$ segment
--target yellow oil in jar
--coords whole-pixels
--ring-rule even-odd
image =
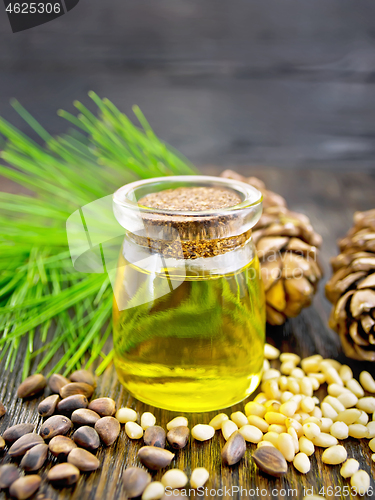
[[[193,412],[214,410],[230,406],[242,400],[254,391],[260,380],[263,361],[263,352],[265,333],[264,299],[258,261],[256,257],[246,266],[234,273],[219,275],[211,274],[207,271],[188,276],[180,283],[174,284],[174,280],[182,280],[170,269],[157,273],[146,272],[126,262],[121,255],[118,269],[124,269],[117,276],[115,296],[129,302],[123,310],[119,311],[115,298],[114,305],[114,333],[115,363],[119,379],[136,398],[148,404],[170,410]],[[155,299],[146,303],[132,307],[132,298],[127,297],[123,282],[131,283],[137,294],[142,294],[142,290],[155,290]],[[167,281],[171,291],[161,296],[157,293],[158,287],[165,287]]]

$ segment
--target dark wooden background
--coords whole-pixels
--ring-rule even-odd
[[[212,162],[219,165],[259,163],[306,168],[318,164],[326,168],[373,168],[375,148],[375,4],[373,0],[270,0],[266,2],[246,0],[81,0],[77,7],[57,20],[24,32],[13,34],[4,11],[0,6],[0,114],[18,125],[22,124],[9,105],[9,98],[16,97],[53,133],[64,131],[66,124],[55,115],[58,108],[72,109],[72,101],[76,99],[88,101],[87,92],[91,89],[115,102],[123,111],[130,113],[132,104],[139,104],[158,134],[199,164]]]
[[[291,208],[308,214],[315,228],[323,236],[322,261],[325,273],[313,306],[281,328],[267,328],[268,339],[283,350],[291,350],[305,356],[316,352],[345,361],[337,337],[327,326],[330,305],[324,297],[324,283],[330,275],[329,258],[336,253],[336,240],[350,228],[353,211],[373,208],[375,204],[375,2],[371,0],[283,0],[254,1],[226,0],[81,0],[78,6],[60,19],[22,33],[12,34],[4,11],[0,8],[0,114],[24,131],[29,132],[8,103],[15,96],[51,133],[62,133],[67,124],[55,115],[58,108],[73,110],[72,101],[78,99],[88,103],[87,92],[92,89],[101,96],[110,98],[121,110],[130,113],[132,104],[139,104],[158,134],[193,160],[204,173],[219,174],[223,168],[232,167],[248,175],[258,175],[274,190],[286,197]],[[245,459],[234,468],[222,468],[219,454],[224,442],[220,435],[208,443],[193,443],[176,458],[172,465],[189,471],[196,466],[206,466],[212,474],[207,486],[214,488],[241,484],[244,488],[265,487],[268,493],[259,498],[303,498],[303,487],[342,486],[348,484],[339,477],[339,467],[321,466],[320,450],[312,460],[312,472],[304,477],[292,468],[284,479],[270,480],[258,472],[251,458],[255,445],[249,445]],[[103,463],[101,470],[83,477],[75,488],[58,491],[46,485],[41,488],[47,498],[83,500],[119,499],[122,495],[119,479],[124,468],[134,462],[139,442],[129,442],[123,430],[118,442],[109,449],[97,452]],[[21,376],[20,359],[12,374],[0,370],[0,397],[8,408],[8,414],[0,420],[0,434],[12,423],[30,421],[40,425],[36,410],[38,400],[22,403],[14,397]],[[141,412],[150,408],[135,401],[119,385],[112,367],[99,381],[96,396],[113,396],[119,405],[129,405]],[[346,440],[349,455],[358,459],[365,470],[374,475],[367,441]],[[150,409],[156,413],[158,424],[164,425],[173,415],[168,412]],[[212,414],[189,415],[190,424],[209,421]],[[373,366],[346,360],[358,374],[361,369],[374,370]],[[0,178],[0,189],[18,193],[16,186]],[[297,497],[281,493],[287,487],[299,490]],[[326,498],[350,498],[340,494]]]

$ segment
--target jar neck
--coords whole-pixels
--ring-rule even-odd
[[[147,246],[140,245],[127,233],[124,240],[121,253],[122,265],[129,265],[147,274],[153,274],[162,275],[167,272],[169,276],[184,280],[189,275],[189,279],[193,276],[199,277],[208,275],[217,277],[229,274],[235,274],[247,266],[257,258],[254,244],[251,236],[242,244],[229,251],[207,257],[197,256],[194,258],[181,258],[161,253]]]
[[[239,235],[217,239],[181,240],[178,238],[169,241],[162,239],[149,238],[129,232],[127,234],[129,240],[145,248],[147,248],[153,253],[160,254],[166,258],[187,259],[208,258],[223,254],[243,247],[251,237],[251,228],[249,230]]]

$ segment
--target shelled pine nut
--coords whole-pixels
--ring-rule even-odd
[[[344,383],[347,382],[353,378],[353,373],[351,369],[348,365],[342,365],[339,370],[339,374]]]
[[[164,486],[161,482],[157,481],[154,481],[150,483],[146,487],[142,494],[141,500],[157,500],[162,498],[164,494],[165,489]]]
[[[247,424],[249,425],[242,426],[239,430],[240,434],[244,437],[245,441],[257,444],[258,443],[263,440],[263,434],[261,430],[257,427]]]
[[[293,427],[289,427],[287,431],[288,434],[292,437],[294,448],[294,452],[297,453],[299,452],[299,440],[296,432],[294,428]]]
[[[368,432],[367,428],[363,425],[359,424],[352,424],[348,426],[349,432],[349,436],[352,437],[359,439],[368,437]]]
[[[371,413],[375,412],[375,397],[369,396],[371,397],[363,397],[359,399],[356,405],[357,408],[366,412],[367,413]]]
[[[237,424],[238,428],[241,428],[243,426],[248,424],[248,421],[246,416],[243,412],[239,411],[238,411],[231,414],[231,420]]]
[[[314,438],[316,438],[321,432],[321,431],[318,425],[314,423],[307,423],[303,425],[303,430],[306,437],[311,440]]]
[[[269,424],[284,424],[287,417],[286,416],[281,414],[274,411],[269,411],[271,412],[267,412],[264,417],[265,421]]]
[[[202,487],[206,483],[209,478],[209,472],[203,467],[198,467],[200,468],[195,468],[192,472],[190,479],[190,483],[192,487],[192,488],[196,489]]]
[[[375,381],[374,379],[370,373],[366,371],[362,371],[360,374],[359,379],[360,383],[365,390],[372,393],[375,393]]]
[[[370,439],[375,438],[375,421],[372,421],[367,424],[367,427],[368,433],[367,438]]]
[[[281,413],[287,417],[291,417],[296,413],[298,406],[297,402],[293,401],[286,401],[288,402],[282,404],[279,409],[280,413]]]
[[[309,413],[310,413],[314,410],[315,406],[315,403],[312,397],[306,397],[302,399],[301,404],[301,408],[304,412]]]
[[[353,407],[357,404],[358,400],[358,399],[356,395],[349,391],[338,395],[337,399],[341,402],[345,408],[346,409]]]
[[[272,360],[277,359],[280,355],[280,350],[275,347],[271,345],[266,343],[264,347],[264,355],[266,359],[268,359]]]
[[[267,433],[263,435],[263,441],[268,441],[272,443],[275,447],[277,447],[278,437],[279,439],[279,434],[272,432],[267,432]]]
[[[345,410],[346,409],[344,405],[336,398],[332,396],[329,395],[324,398],[323,402],[326,402],[338,413]]]
[[[137,421],[138,415],[136,411],[130,408],[122,408],[118,409],[115,415],[115,417],[120,423],[135,422]]]
[[[212,426],[204,424],[197,424],[192,428],[191,433],[192,437],[197,440],[200,441],[205,441],[210,439],[214,436],[215,432],[215,430]]]
[[[175,427],[184,426],[188,426],[188,422],[187,418],[182,416],[177,416],[179,417],[176,417],[169,422],[167,424],[167,430],[170,430]]]
[[[319,420],[321,420],[321,431],[327,433],[329,432],[329,430],[333,423],[333,420],[329,418],[323,417]]]
[[[142,427],[135,422],[131,421],[127,421],[125,425],[125,431],[127,435],[130,439],[139,439],[143,437],[143,431]]]
[[[210,427],[211,426],[216,430],[220,430],[223,422],[229,420],[229,416],[224,413],[221,413],[213,417],[209,423]]]
[[[261,441],[257,444],[257,448],[259,448],[267,446],[275,447],[275,446],[272,442],[268,441]]]
[[[349,435],[349,427],[343,422],[338,422],[340,421],[333,423],[331,427],[330,428],[330,434],[336,438],[340,440],[346,439]]]
[[[360,470],[353,474],[351,478],[350,483],[353,489],[354,487],[360,495],[365,495],[368,490],[370,486],[370,478],[367,472],[362,470]]]
[[[285,425],[277,424],[271,424],[269,427],[268,431],[271,432],[275,432],[279,434],[287,432],[287,429]]]
[[[299,439],[299,447],[300,451],[304,453],[308,456],[309,456],[313,455],[315,451],[315,447],[312,441],[305,437],[306,436],[301,436]]]
[[[336,421],[341,421],[347,424],[348,425],[354,424],[358,419],[361,415],[361,411],[357,409],[351,408],[353,409],[347,409],[342,412],[339,413],[335,418]]]
[[[354,473],[358,471],[359,467],[359,462],[352,458],[345,461],[340,470],[340,473],[342,477],[347,478],[351,477],[355,474]]]
[[[230,420],[226,420],[228,421],[224,421],[221,428],[224,439],[227,441],[234,432],[238,430],[238,426],[232,421]]]
[[[288,361],[290,361],[297,365],[300,363],[301,359],[297,354],[289,352],[285,352],[287,353],[281,353],[279,357],[279,358],[282,363]]]
[[[361,414],[359,418],[356,420],[355,424],[358,424],[367,425],[369,418],[366,412],[362,410],[361,409]]]
[[[253,425],[258,428],[264,433],[266,433],[267,432],[269,428],[269,424],[262,418],[256,415],[249,415],[248,418],[248,423],[251,425]]]
[[[321,405],[321,409],[324,417],[329,418],[333,420],[337,417],[338,413],[329,403],[323,402]]]
[[[329,434],[322,432],[318,435],[318,436],[312,439],[313,444],[316,446],[324,448],[328,448],[334,446],[338,444],[338,439],[333,436]]]
[[[293,464],[296,469],[300,472],[304,474],[308,473],[310,470],[311,465],[308,457],[305,453],[301,452],[294,457]]]
[[[330,447],[325,450],[322,455],[322,462],[328,464],[333,465],[337,465],[345,461],[347,457],[347,452],[345,448],[341,445],[336,445],[331,447]]]
[[[245,413],[247,416],[251,415],[255,415],[260,417],[263,418],[266,412],[266,411],[265,407],[261,404],[254,401],[250,402],[245,405]]]
[[[186,475],[182,470],[176,469],[170,469],[162,476],[161,481],[164,486],[165,487],[169,487],[173,489],[182,488],[187,484],[188,480],[187,476]]]
[[[141,416],[141,426],[143,430],[145,430],[149,427],[154,426],[156,423],[156,419],[154,415],[152,413],[148,412],[144,412]]]
[[[359,383],[356,379],[352,378],[345,383],[346,387],[359,398],[364,397],[364,393],[365,394],[363,389]]]

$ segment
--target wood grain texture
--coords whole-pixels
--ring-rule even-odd
[[[262,161],[272,165],[305,167],[313,162],[325,162],[326,166],[374,168],[375,138],[374,32],[375,4],[372,0],[362,0],[353,7],[353,0],[316,0],[312,3],[298,0],[257,2],[238,0],[157,0],[81,0],[75,9],[53,22],[16,34],[12,34],[5,12],[0,17],[0,86],[0,114],[27,133],[29,129],[12,111],[8,100],[15,97],[53,134],[65,132],[67,124],[55,115],[58,107],[71,111],[73,98],[89,103],[87,93],[90,89],[112,100],[120,110],[130,115],[132,104],[138,104],[159,136],[200,164],[210,161],[223,165],[228,163],[247,164]]]
[[[374,202],[375,180],[374,176],[362,173],[336,173],[312,168],[307,171],[302,171],[290,169],[286,171],[268,167],[246,167],[237,169],[248,175],[256,175],[265,180],[268,186],[286,197],[291,208],[308,214],[316,230],[322,234],[324,240],[321,257],[325,273],[324,281],[330,276],[329,257],[336,253],[335,239],[343,235],[350,226],[354,210],[364,210],[373,207]],[[247,490],[255,489],[250,495],[224,492],[223,498],[302,499],[304,488],[314,488],[314,493],[327,486],[338,487],[325,498],[356,498],[351,495],[345,495],[342,487],[350,484],[339,475],[339,466],[322,465],[320,448],[311,460],[312,471],[304,477],[291,466],[287,475],[281,479],[271,479],[259,472],[251,457],[256,445],[248,444],[245,457],[238,465],[224,468],[221,464],[220,451],[225,443],[219,431],[211,441],[202,443],[191,440],[187,448],[177,453],[171,465],[185,470],[188,476],[193,468],[204,465],[210,472],[210,478],[206,486],[216,490],[223,487],[241,486]],[[331,306],[324,297],[322,282],[313,305],[297,318],[288,321],[283,327],[267,328],[267,339],[284,351],[292,351],[304,356],[315,353],[335,358],[350,365],[356,376],[364,369],[374,373],[374,365],[347,360],[342,354],[337,336],[327,327],[327,317]],[[138,464],[136,453],[143,442],[128,440],[122,427],[120,436],[116,443],[107,449],[101,447],[96,454],[102,463],[101,469],[91,474],[83,474],[76,487],[57,490],[44,482],[41,491],[49,500],[108,500],[124,498],[120,480],[123,470],[128,466]],[[8,409],[7,413],[0,421],[0,434],[11,424],[23,422],[34,422],[39,428],[42,420],[37,413],[37,405],[41,398],[21,403],[15,396],[17,386],[21,380],[21,356],[17,362],[13,373],[6,372],[0,365],[0,397]],[[156,416],[158,424],[164,426],[176,414],[147,406],[137,401],[124,390],[117,381],[114,369],[110,367],[99,380],[94,396],[109,396],[114,398],[119,406],[130,406],[139,412],[152,411]],[[373,476],[375,470],[367,440],[348,439],[344,442],[349,456],[358,459],[363,469]],[[216,412],[201,414],[188,414],[190,427],[197,423],[207,423]],[[200,169],[206,173],[219,174],[219,168],[206,166]],[[0,463],[10,462],[6,456],[0,456]],[[41,470],[44,479],[50,465]],[[213,493],[208,492],[207,498],[220,498]],[[232,408],[241,410],[245,404],[241,403]],[[161,477],[162,471],[152,475],[157,479]],[[0,500],[7,498],[4,493],[0,493]],[[373,477],[370,484],[375,488]]]

